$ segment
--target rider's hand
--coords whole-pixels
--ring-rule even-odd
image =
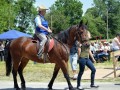
[[[52,30],[50,29],[48,29],[48,32],[52,33]]]

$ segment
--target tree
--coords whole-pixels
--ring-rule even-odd
[[[15,11],[14,13],[15,9],[13,6],[14,2],[13,0],[1,0],[0,3],[0,33],[1,33],[15,27],[14,22],[16,15]]]
[[[102,19],[99,15],[99,13],[95,7],[91,8],[89,8],[85,14],[84,17],[85,18],[88,20],[88,30],[90,31],[93,38],[97,36],[103,36],[101,37],[106,38],[106,35],[104,34],[106,31],[106,24],[104,20],[102,20]]]
[[[33,7],[35,0],[17,0],[15,4],[16,9],[17,7],[16,12],[17,10],[16,14],[17,12],[16,22],[15,22],[18,29],[23,32],[28,32],[30,27],[31,27],[31,24],[32,26],[34,22],[33,21],[36,14],[36,10],[34,6]]]
[[[108,21],[109,35],[111,37],[115,36],[115,34],[119,32],[120,28],[120,16],[119,18],[120,12],[120,1],[118,0],[94,0],[95,6],[99,12],[99,16],[101,16],[102,20],[104,20],[107,25],[107,15],[108,17]],[[108,11],[108,15],[107,13]]]
[[[92,35],[98,35],[96,36],[100,35],[105,38],[108,38],[106,37],[107,35],[106,36],[107,30],[107,25],[108,23],[108,28],[109,38],[111,38],[115,36],[115,34],[119,32],[120,28],[120,16],[119,18],[120,12],[120,1],[118,0],[94,0],[94,7],[88,9],[86,13],[85,14],[85,18],[86,16],[88,20],[89,18],[89,27],[90,31],[92,28],[91,28],[94,24],[94,28],[93,30],[95,31],[92,31]],[[107,18],[108,16],[108,20]]]
[[[50,8],[50,12],[48,16],[51,16],[51,14],[54,19],[52,20],[52,24],[54,28],[52,29],[54,29],[54,33],[57,33],[61,31],[62,30],[66,29],[72,25],[77,24],[80,22],[82,15],[83,11],[82,10],[82,5],[80,1],[78,0],[59,0],[55,1],[55,5],[54,3]],[[50,23],[50,19],[49,17],[49,21]]]
[[[0,33],[1,33],[10,29],[15,29],[19,30],[23,32],[30,32],[28,33],[33,32],[30,30],[34,27],[31,25],[35,25],[33,23],[35,22],[33,21],[36,14],[36,7],[35,9],[34,4],[35,0],[1,0],[0,3],[1,4],[0,9]]]

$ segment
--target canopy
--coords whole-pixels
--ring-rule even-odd
[[[26,37],[33,37],[30,35],[16,30],[10,30],[1,34],[0,35],[0,40],[10,40],[14,39],[25,36]]]

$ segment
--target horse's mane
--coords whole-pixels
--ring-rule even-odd
[[[56,38],[60,41],[61,41],[66,44],[67,44],[67,40],[69,36],[69,29],[68,29],[64,31],[62,31],[56,35]]]
[[[74,25],[72,26],[66,30],[64,30],[59,33],[55,35],[55,39],[56,38],[60,41],[66,44],[67,44],[67,41],[69,37],[70,31],[71,31],[73,27],[77,26],[78,25]]]

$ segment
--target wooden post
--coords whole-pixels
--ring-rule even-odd
[[[117,64],[117,60],[116,56],[120,56],[120,50],[112,52],[111,53],[111,54],[113,62],[113,67],[114,73],[114,77],[115,79],[117,75],[116,74],[116,70],[117,70],[116,66]]]
[[[113,53],[112,57],[113,56],[112,60],[113,62],[113,66],[114,74],[114,78],[116,78],[116,64],[115,63],[116,59],[113,51],[112,55]]]

